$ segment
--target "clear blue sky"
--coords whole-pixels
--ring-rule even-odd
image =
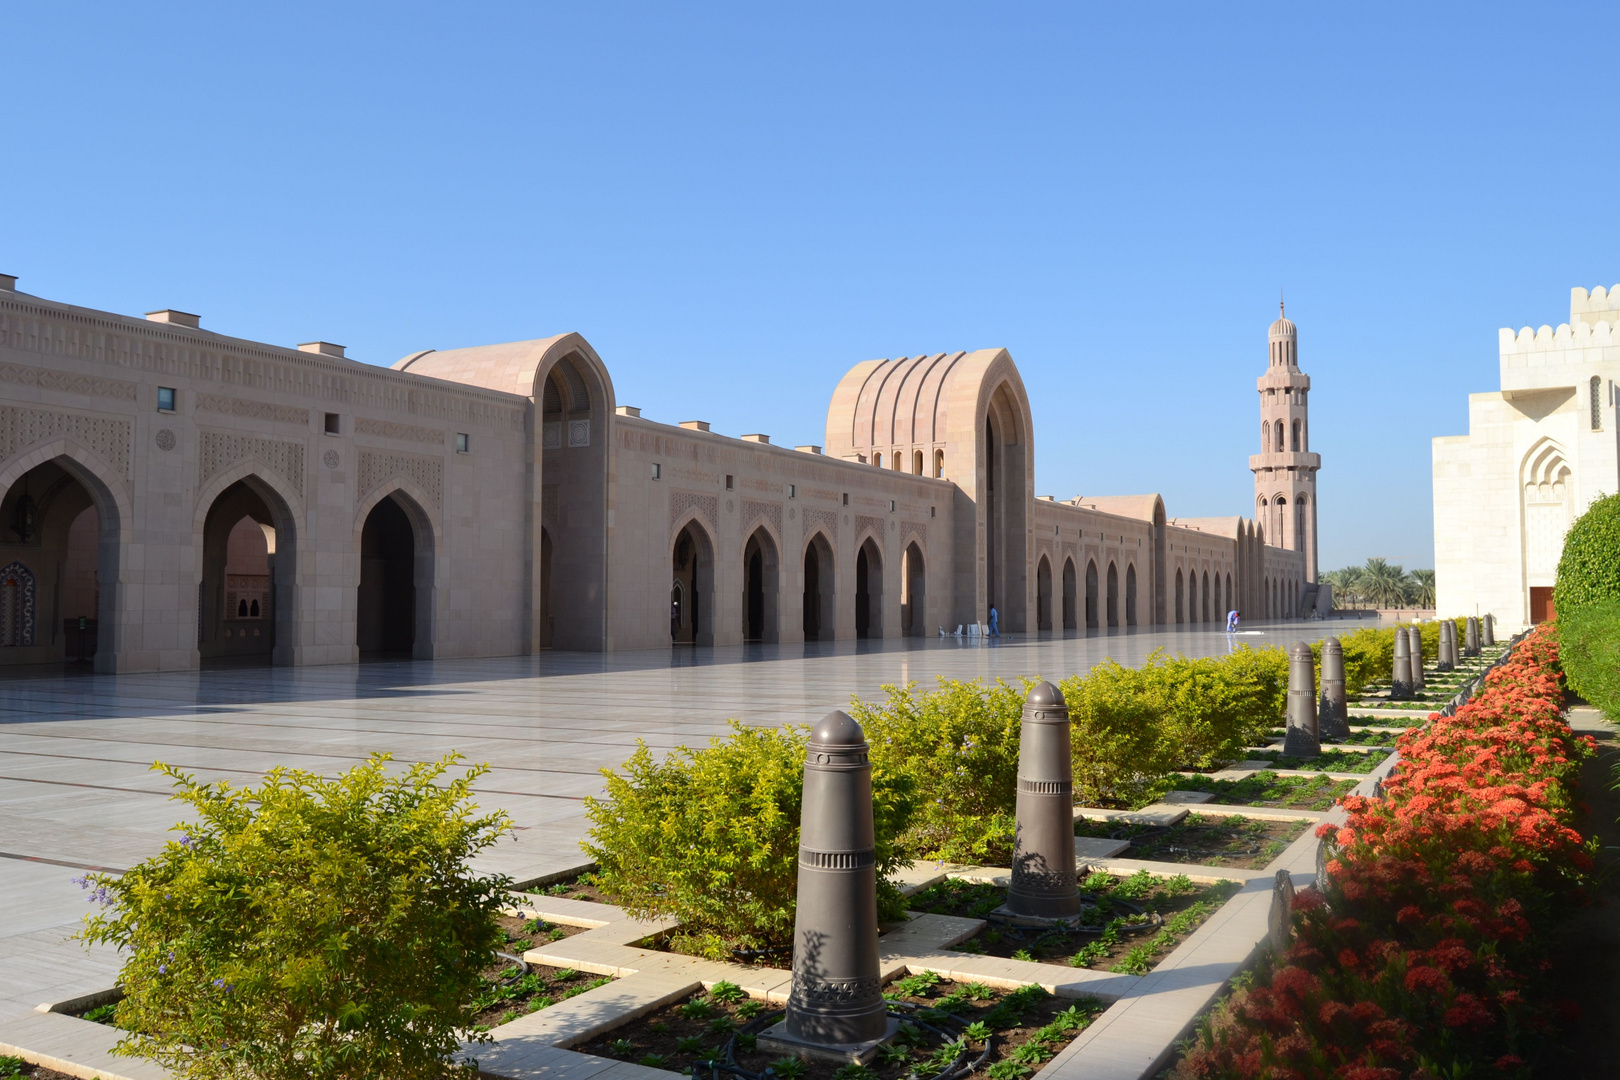
[[[363,361],[386,364],[409,352],[582,331],[609,364],[620,400],[666,422],[707,418],[721,433],[768,432],[779,443],[821,442],[828,396],[844,369],[865,358],[1002,345],[1010,347],[1034,400],[1037,490],[1059,496],[1162,491],[1173,515],[1249,514],[1265,334],[1283,286],[1313,386],[1313,449],[1319,450],[1324,567],[1383,555],[1412,566],[1433,565],[1429,437],[1466,431],[1466,392],[1496,390],[1496,328],[1567,321],[1568,288],[1619,282],[1612,35],[1593,6],[1275,5],[294,4],[95,5],[57,2],[6,4],[0,182],[8,211],[0,267],[36,294],[132,314],[167,306],[201,313],[207,329],[276,342],[337,340]]]

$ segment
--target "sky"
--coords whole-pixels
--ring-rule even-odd
[[[8,2],[0,132],[0,268],[35,295],[134,315],[165,306],[201,314],[205,329],[287,345],[322,338],[383,366],[414,352],[581,332],[608,364],[618,400],[663,423],[705,419],[721,434],[766,432],[779,444],[823,443],[827,402],[842,372],[864,359],[1001,346],[1011,350],[1033,402],[1036,492],[1064,497],[1160,491],[1172,516],[1251,514],[1266,331],[1285,292],[1311,394],[1324,570],[1381,555],[1410,568],[1434,565],[1429,439],[1467,431],[1467,393],[1497,390],[1497,328],[1567,322],[1569,288],[1620,282],[1611,35],[1591,31],[1593,8],[1559,5],[624,4],[100,4]]]

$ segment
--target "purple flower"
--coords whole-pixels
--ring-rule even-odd
[[[77,884],[83,890],[89,888],[91,883],[89,874],[88,873],[82,877],[71,879],[73,884]]]
[[[190,834],[183,834],[179,841],[182,846],[189,848],[194,846],[196,842]]]
[[[166,964],[160,963],[158,967],[158,974],[166,974],[168,969]]]

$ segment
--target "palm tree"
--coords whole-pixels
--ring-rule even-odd
[[[1410,572],[1412,583],[1412,603],[1418,608],[1433,608],[1435,604],[1435,571],[1431,569],[1418,569]]]
[[[1330,584],[1333,590],[1333,600],[1335,608],[1354,608],[1362,603],[1361,587],[1364,571],[1362,567],[1350,566],[1334,571],[1328,572],[1322,575],[1323,580]]]
[[[1407,579],[1403,568],[1390,563],[1382,557],[1372,557],[1367,560],[1363,593],[1368,603],[1375,607],[1390,608],[1402,606],[1407,600]]]

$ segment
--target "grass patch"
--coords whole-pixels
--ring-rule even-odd
[[[1267,769],[1237,780],[1215,780],[1185,777],[1176,786],[1182,790],[1204,791],[1214,794],[1216,804],[1231,805],[1264,806],[1273,808],[1324,811],[1332,807],[1338,798],[1353,790],[1357,782],[1350,780],[1336,780],[1326,777],[1280,777]]]
[[[1308,826],[1307,821],[1279,821],[1237,816],[1204,816],[1194,812],[1180,822],[1172,826],[1134,825],[1117,822],[1077,820],[1076,836],[1129,840],[1128,857],[1159,861],[1255,869],[1262,869]]]

